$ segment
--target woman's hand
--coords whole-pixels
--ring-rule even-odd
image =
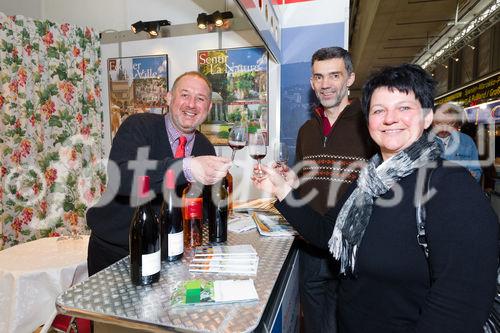
[[[292,189],[291,185],[287,182],[293,182],[294,172],[290,170],[288,171],[292,173],[289,177],[287,172],[287,177],[292,180],[288,180],[283,177],[279,171],[274,168],[263,165],[262,164],[261,168],[264,173],[264,177],[257,177],[254,175],[251,176],[252,181],[257,188],[265,192],[275,195],[280,201],[283,200]],[[255,170],[258,167],[254,167]]]
[[[283,164],[273,163],[272,166],[276,171],[280,173],[289,186],[294,189],[298,188],[299,184],[299,180],[297,174],[285,164]]]

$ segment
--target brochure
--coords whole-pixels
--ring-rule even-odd
[[[194,250],[194,257],[215,257],[219,256],[223,257],[230,256],[236,256],[240,257],[244,255],[257,256],[257,252],[255,250],[252,245],[246,244],[242,245],[233,245],[211,246],[206,246],[196,247]]]
[[[233,257],[227,258],[216,258],[200,257],[196,257],[191,260],[191,265],[202,266],[239,266],[237,267],[246,266],[258,266],[258,257],[251,257],[231,258]]]
[[[198,260],[193,259],[189,266],[189,272],[210,273],[224,273],[231,274],[254,275],[257,273],[258,263],[258,258],[246,258],[248,259],[224,260],[219,260],[215,259],[211,260]]]
[[[257,266],[243,266],[237,267],[239,266],[199,266],[189,264],[189,272],[196,273],[219,273],[226,274],[249,275],[257,275]]]
[[[280,215],[275,214],[271,214],[259,213],[255,212],[251,215],[254,221],[260,234],[264,236],[279,237],[290,236],[294,236],[298,234],[292,226],[287,222],[285,218]]]
[[[256,227],[251,216],[247,213],[233,213],[233,215],[229,221],[228,222],[228,231],[234,232],[236,233],[240,233],[255,229]]]
[[[220,246],[204,246],[195,248],[193,257],[189,265],[189,271],[195,273],[216,273],[231,274],[256,275],[258,266],[258,261],[259,259],[255,250],[252,245],[247,244],[242,245]]]
[[[258,295],[254,283],[252,279],[244,280],[213,280],[194,279],[196,280],[181,281],[174,285],[171,290],[171,303],[172,307],[188,306],[211,305],[228,303],[253,301],[258,300]]]
[[[242,254],[240,255],[237,254],[229,256],[212,255],[194,256],[191,261],[215,260],[224,261],[230,260],[228,259],[242,261],[251,260],[249,259],[257,260],[258,258],[259,257],[253,254]]]

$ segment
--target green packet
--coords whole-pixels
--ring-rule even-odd
[[[173,289],[171,295],[171,304],[174,308],[176,306],[191,305],[196,305],[211,304],[215,302],[214,293],[214,286],[213,281],[208,281],[200,279],[192,280],[179,282]]]
[[[242,302],[257,301],[259,298],[252,279],[238,280],[211,280],[195,279],[193,280],[181,281],[174,285],[171,290],[171,307],[205,305],[220,304],[238,302]]]

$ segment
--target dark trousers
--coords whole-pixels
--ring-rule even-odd
[[[328,252],[317,248],[304,242],[300,245],[299,280],[300,299],[304,322],[304,329],[306,333],[337,333],[337,303],[338,275],[339,267]]]
[[[88,252],[87,263],[89,276],[96,274],[96,273],[123,258],[129,254],[128,249],[109,243],[102,239],[98,237],[92,232],[89,239]]]

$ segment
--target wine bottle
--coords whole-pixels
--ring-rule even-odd
[[[164,202],[162,203],[160,219],[161,231],[161,238],[162,242],[161,247],[161,259],[164,261],[174,261],[180,259],[182,256],[184,251],[183,226],[180,201],[175,190],[175,174],[172,169],[168,169],[165,178],[165,185]]]
[[[189,183],[183,192],[182,200],[184,243],[185,250],[187,250],[197,246],[201,246],[203,241],[202,229],[203,209],[203,196],[202,185],[198,183]]]
[[[226,190],[228,194],[228,216],[230,216],[233,212],[233,178],[230,172],[228,171],[226,176],[224,179]]]
[[[211,196],[212,186],[210,185],[204,185],[203,188],[203,224],[205,227],[208,226],[209,222],[210,215],[209,212],[211,208],[211,203],[212,199]]]
[[[148,195],[150,188],[149,176],[142,176],[138,178],[137,207],[134,212],[131,222],[129,237],[130,265],[130,274],[132,282],[136,285],[147,285],[158,281],[160,276],[161,262],[161,253],[160,246],[161,242],[159,221],[148,199]]]
[[[228,193],[226,189],[226,183],[223,178],[221,181],[213,185],[211,191],[211,198],[210,203],[208,227],[209,227],[209,242],[214,242],[218,243],[227,241],[227,230],[228,208]]]

